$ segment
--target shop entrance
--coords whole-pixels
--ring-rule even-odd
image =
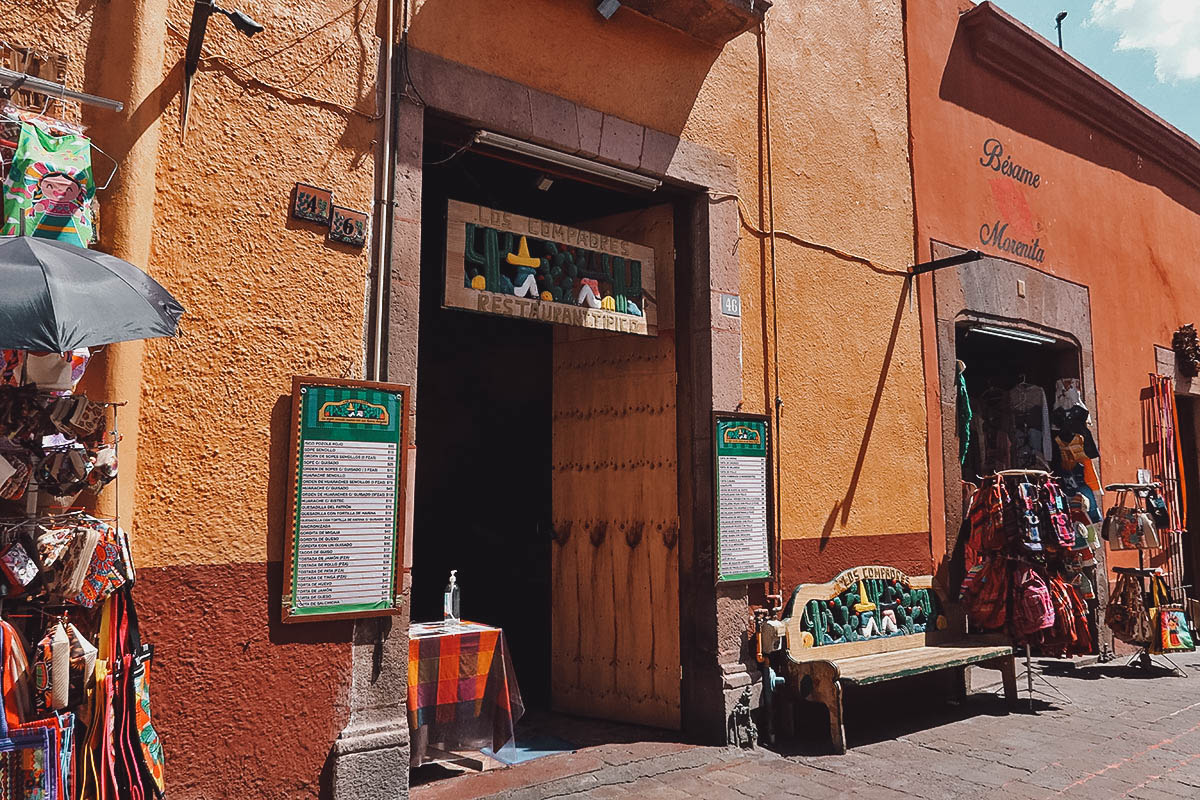
[[[956,355],[962,368],[972,411],[966,456],[962,461],[963,480],[977,484],[979,477],[1007,469],[1055,469],[1054,431],[1063,414],[1055,414],[1056,395],[1064,382],[1081,379],[1079,349],[1069,342],[997,325],[962,323],[956,328]],[[958,448],[962,447],[964,419],[958,426]]]
[[[433,119],[427,127],[422,204],[422,263],[418,362],[412,588],[412,620],[441,620],[443,591],[450,569],[458,570],[463,618],[503,628],[526,707],[672,729],[679,728],[678,497],[673,306],[674,211],[666,191],[633,194],[461,148],[464,131]],[[650,246],[655,250],[659,335],[634,336],[442,308],[447,201],[453,199],[583,229]]]

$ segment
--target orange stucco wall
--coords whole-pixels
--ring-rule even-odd
[[[149,228],[149,262],[139,264],[169,288],[186,308],[181,338],[148,342],[144,348],[136,491],[131,462],[122,457],[124,517],[137,505],[132,532],[144,639],[157,643],[153,714],[164,739],[170,794],[182,798],[318,796],[330,743],[345,723],[350,664],[348,625],[316,625],[296,632],[279,626],[280,569],[290,385],[293,373],[362,377],[368,250],[330,243],[318,226],[290,221],[288,209],[295,181],[333,188],[337,204],[372,212],[379,129],[376,84],[379,46],[377,3],[245,1],[234,4],[266,27],[249,40],[218,15],[209,20],[205,53],[229,59],[205,61],[195,81],[187,142],[179,142],[179,106],[184,48],[193,4],[174,0],[154,20],[162,59],[147,65],[156,48],[138,46],[144,33],[102,4],[6,3],[0,18],[0,40],[70,54],[69,86],[123,100],[130,73],[148,65],[155,85],[145,102],[131,104],[127,118],[89,108],[83,115],[97,144],[123,161],[112,191],[100,193],[101,227],[132,224]],[[98,395],[130,401],[131,386],[98,381],[110,356],[100,355],[89,387]],[[128,153],[128,142],[156,123],[162,135],[148,160]],[[150,201],[130,210],[121,181],[151,188]]]
[[[929,565],[924,406],[918,319],[901,296],[904,279],[779,239],[777,244],[780,395],[784,401],[781,441],[785,591],[799,581],[825,580],[846,566],[883,561],[925,572]],[[899,3],[872,0],[847,7],[778,0],[767,15],[776,228],[899,269],[911,263],[913,248],[911,185],[907,153],[907,113],[902,21]],[[755,34],[742,34],[719,51],[624,9],[606,23],[590,4],[529,0],[499,3],[482,0],[432,0],[417,4],[411,35],[412,46],[689,140],[736,159],[738,192],[750,221],[762,227],[759,59]],[[764,412],[772,402],[763,381],[773,382],[773,369],[764,369],[764,337],[770,354],[770,288],[762,289],[766,251],[745,227],[738,248],[742,310],[742,411]]]
[[[1090,295],[1096,398],[1089,399],[1101,449],[1102,479],[1108,482],[1132,481],[1143,462],[1142,391],[1155,367],[1154,345],[1170,346],[1173,330],[1194,319],[1200,284],[1194,257],[1200,249],[1200,189],[1063,110],[1011,84],[975,62],[962,35],[956,40],[959,13],[974,6],[961,0],[928,0],[910,5],[908,21],[913,149],[919,256],[928,257],[933,240],[1013,259],[1012,255],[980,242],[981,225],[1007,221],[1012,235],[1026,241],[1038,238],[1045,253],[1044,263],[1023,262],[1054,276],[1088,286]],[[935,548],[945,542],[937,519],[941,506],[941,424],[937,417],[936,345],[932,337],[931,294],[921,295],[926,318],[931,398],[929,402]],[[1036,189],[982,166],[984,142],[998,138],[1013,160],[1041,175]],[[1119,553],[1111,561],[1136,564],[1136,554]]]

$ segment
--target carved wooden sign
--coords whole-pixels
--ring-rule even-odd
[[[589,231],[453,200],[448,205],[444,306],[551,323],[644,335],[657,335],[654,252],[650,247]]]
[[[936,594],[932,588],[932,576],[909,577],[899,569],[885,566],[862,566],[846,570],[827,583],[799,587],[794,595],[792,617],[799,622],[789,631],[796,647],[810,647],[916,634],[944,625]]]

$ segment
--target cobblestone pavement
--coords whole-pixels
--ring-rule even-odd
[[[846,721],[851,750],[844,756],[820,755],[820,740],[795,742],[753,752],[659,741],[599,745],[505,769],[447,779],[413,788],[413,800],[486,797],[543,799],[569,797],[740,800],[747,798],[888,798],[981,798],[1010,800],[1132,798],[1163,800],[1200,797],[1200,654],[1173,657],[1186,675],[1124,666],[1123,660],[1076,669],[1053,662],[1036,662],[1047,680],[1072,701],[1038,699],[1031,713],[1022,682],[1022,700],[1010,714],[1000,699],[976,688],[961,705],[947,704],[938,684],[894,682],[847,693]],[[979,672],[971,680],[987,679],[996,673]]]

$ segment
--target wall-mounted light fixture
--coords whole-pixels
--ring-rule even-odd
[[[663,184],[660,180],[608,165],[592,161],[588,159],[489,131],[480,130],[475,132],[472,144],[506,151],[549,164],[570,169],[612,182],[624,184],[648,191],[655,191]]]
[[[208,19],[214,13],[226,16],[238,31],[249,37],[254,35],[264,29],[262,25],[241,11],[224,9],[209,0],[195,0],[188,37],[184,68],[184,83],[181,98],[181,142],[186,137],[188,114],[190,109],[192,84],[199,65]]]
[[[1054,338],[1019,329],[992,325],[974,325],[967,330],[972,333],[979,333],[999,338],[1034,344],[1052,344],[1056,342]]]

